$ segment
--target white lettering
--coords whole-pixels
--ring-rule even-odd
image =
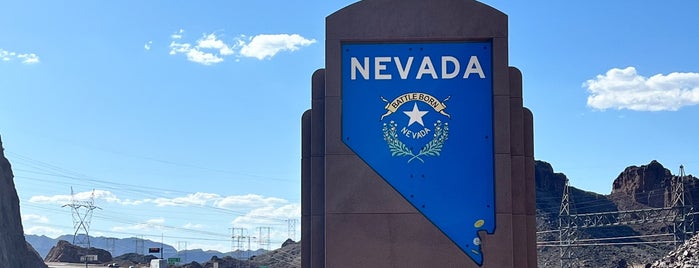
[[[411,69],[412,63],[414,58],[412,57],[413,56],[409,57],[405,67],[404,69],[403,66],[401,62],[399,57],[394,57],[394,61],[396,62],[396,66],[398,70],[400,76],[403,80],[407,79],[407,77],[409,73],[410,67]]]
[[[415,79],[421,79],[424,74],[429,74],[431,75],[433,79],[437,79],[438,77],[430,58],[426,55],[423,59]]]
[[[393,77],[392,76],[389,72],[389,74],[382,74],[381,71],[383,71],[387,69],[386,65],[384,63],[392,61],[390,57],[376,57],[375,60],[375,65],[374,72],[376,81],[377,80],[389,80]]]
[[[413,132],[409,130],[405,127],[403,127],[402,131],[401,129],[402,135],[403,133],[406,137],[410,137],[412,133]]]
[[[456,56],[448,55],[442,55],[440,58],[441,66],[439,71],[434,65],[432,59],[429,55],[423,57],[417,71],[412,71],[414,60],[413,56],[405,58],[384,56],[378,57],[362,57],[364,58],[351,57],[350,62],[350,80],[356,80],[359,72],[360,79],[367,80],[372,79],[371,73],[373,68],[373,79],[378,80],[391,80],[396,71],[402,80],[406,80],[411,73],[415,73],[415,79],[422,79],[425,75],[429,75],[433,79],[454,79],[462,73],[461,77],[465,79],[469,78],[471,74],[476,74],[482,79],[486,77],[482,67],[477,56],[470,56],[468,63],[464,69],[461,69],[461,62]]]
[[[442,66],[441,64],[442,72],[442,79],[450,79],[455,78],[458,74],[460,70],[460,65],[458,59],[452,56],[442,56]],[[452,72],[448,72],[448,63],[452,63],[454,65],[454,69]]]
[[[407,127],[403,127],[401,130],[401,133],[406,136],[405,137],[414,139],[418,139],[426,137],[431,131],[430,129],[426,128],[423,129],[417,132],[411,131],[412,130],[405,128]]]
[[[356,80],[356,73],[358,70],[364,79],[364,80],[368,80],[369,78],[369,59],[368,57],[364,57],[364,65],[362,66],[357,59],[358,58],[352,57],[351,60],[351,80]]]
[[[476,73],[478,74],[480,78],[485,78],[485,75],[482,69],[478,59],[476,56],[471,56],[463,77],[464,78],[469,78],[470,73]]]

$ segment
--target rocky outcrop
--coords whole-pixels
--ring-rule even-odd
[[[0,264],[3,267],[29,267],[36,268],[47,267],[33,248],[25,240],[21,221],[19,200],[14,183],[14,178],[9,161],[4,157],[4,149],[0,140],[0,238]]]
[[[657,161],[654,160],[647,165],[627,167],[613,182],[612,195],[622,195],[630,201],[652,207],[666,207],[671,205],[672,191],[673,181],[679,178],[672,175],[670,171]]]
[[[555,173],[553,169],[552,165],[544,161],[535,160],[535,178],[536,190],[544,192],[557,193],[558,195],[562,195],[566,179],[567,181],[566,175],[562,173]]]
[[[283,243],[281,248],[274,250],[258,256],[255,256],[250,260],[255,267],[265,266],[271,268],[275,268],[298,267],[301,265],[301,244],[289,239]]]
[[[248,261],[236,259],[230,256],[224,256],[223,258],[219,258],[215,256],[211,258],[211,260],[201,265],[201,267],[208,268],[213,268],[214,266],[223,267],[244,267],[248,266]],[[191,265],[190,265],[190,267],[196,267]]]
[[[46,262],[56,262],[79,263],[81,262],[81,256],[90,255],[97,255],[98,260],[93,263],[98,263],[111,262],[112,258],[111,254],[107,251],[102,249],[95,248],[91,248],[87,249],[77,246],[73,245],[68,242],[64,240],[60,240],[57,245],[52,248],[47,255],[45,259]]]
[[[653,268],[676,268],[695,267],[699,267],[699,236],[695,236],[687,241],[686,242],[670,252],[663,258],[653,263],[650,267]]]
[[[142,264],[149,264],[152,259],[156,259],[158,258],[152,255],[145,255],[134,253],[128,253],[113,258],[113,262],[119,263],[123,266],[128,266],[121,263]]]

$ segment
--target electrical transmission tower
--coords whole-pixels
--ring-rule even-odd
[[[243,255],[245,240],[248,239],[248,250],[249,248],[249,241],[250,237],[247,233],[247,229],[241,228],[230,228],[231,230],[232,247],[232,251],[236,253],[236,259],[241,260],[243,259]],[[236,262],[238,268],[240,267],[240,262]]]
[[[685,184],[686,176],[683,165],[680,165],[680,169],[679,176],[674,177],[672,182],[673,186],[672,199],[672,207],[676,210],[675,215],[676,219],[673,223],[674,239],[676,243],[682,243],[692,236],[694,232],[694,214],[693,205],[691,199],[691,194],[686,194],[686,189]]]
[[[85,248],[90,248],[89,227],[90,229],[91,220],[94,209],[102,209],[94,205],[94,189],[88,201],[82,200],[76,200],[72,186],[71,188],[71,203],[63,205],[62,207],[71,207],[73,224],[75,230],[72,244],[78,246]]]
[[[145,246],[143,236],[140,236],[140,238],[135,238],[135,253],[140,255],[144,255],[145,253]]]
[[[571,260],[575,259],[575,251],[571,249],[571,247],[577,239],[576,233],[577,229],[572,226],[573,223],[571,219],[571,197],[569,187],[569,180],[566,178],[558,219],[559,223],[559,244],[560,262],[561,268],[567,267],[571,267],[572,262]]]
[[[257,229],[259,234],[258,237],[258,244],[259,248],[265,249],[269,251],[271,242],[270,241],[271,231],[271,227],[258,227]]]
[[[106,238],[105,243],[106,241],[106,245],[107,251],[109,251],[112,256],[115,256],[115,251],[116,247],[115,246],[116,238]]]
[[[670,199],[665,199],[665,207],[618,211],[614,211],[591,213],[577,213],[573,208],[573,203],[568,180],[566,181],[562,197],[558,220],[559,239],[558,244],[560,255],[560,267],[575,267],[577,257],[575,247],[598,246],[604,246],[606,243],[594,243],[598,241],[605,241],[614,240],[614,237],[598,239],[580,239],[580,229],[651,224],[666,224],[668,231],[667,236],[673,236],[673,241],[655,241],[637,242],[638,244],[649,243],[672,243],[677,244],[682,243],[695,233],[695,218],[697,214],[694,210],[690,194],[686,194],[685,184],[686,178],[684,167],[680,165],[680,174],[671,178],[671,192]],[[663,236],[663,234],[657,234],[649,236]],[[612,242],[605,245],[613,245]]]
[[[295,240],[296,232],[296,226],[297,220],[295,219],[287,219],[288,234],[288,238],[294,240],[292,241],[297,241]]]
[[[178,241],[177,243],[178,253],[181,252],[182,252],[184,256],[183,259],[185,264],[187,261],[187,241]],[[182,245],[184,245],[183,249],[182,246]]]

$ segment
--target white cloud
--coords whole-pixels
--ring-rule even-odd
[[[277,34],[271,35],[261,34],[251,38],[250,42],[242,46],[240,51],[241,55],[248,57],[254,57],[261,60],[266,58],[270,58],[282,51],[295,51],[302,47],[308,46],[316,42],[314,39],[307,39],[297,34]]]
[[[136,199],[122,199],[110,191],[96,189],[95,191],[76,192],[73,196],[69,195],[59,195],[49,196],[39,195],[30,197],[28,202],[42,204],[52,204],[65,205],[74,202],[89,202],[94,193],[95,206],[99,206],[99,201],[103,201],[123,205],[133,205],[154,204],[159,207],[174,206],[178,207],[197,206],[211,206],[220,208],[240,210],[272,206],[278,206],[290,203],[284,199],[273,197],[267,197],[254,194],[223,196],[213,193],[198,192],[177,197],[167,197]],[[27,216],[31,218],[35,216]]]
[[[197,40],[195,45],[187,43],[180,43],[176,41],[182,38],[181,35],[172,36],[173,40],[170,45],[170,55],[175,55],[179,53],[187,54],[187,60],[205,65],[210,65],[222,62],[224,61],[223,56],[231,55],[233,52],[231,48],[222,41],[217,38],[215,34],[204,35],[201,39]]]
[[[266,226],[279,224],[280,220],[293,219],[299,218],[301,213],[301,208],[300,204],[293,203],[295,204],[288,204],[281,206],[267,206],[254,209],[243,215],[237,217],[231,222],[233,226],[245,228],[253,228],[261,226]]]
[[[173,34],[171,36],[172,39],[181,39],[183,35],[181,35],[185,32],[184,31],[183,29],[178,29],[180,30]]]
[[[60,229],[44,226],[36,226],[26,227],[25,225],[24,232],[27,235],[44,235],[50,237],[55,238],[66,233],[65,231]]]
[[[20,61],[21,63],[26,64],[35,64],[40,62],[39,57],[34,53],[21,53],[13,52],[2,49],[0,49],[0,61],[7,62],[8,62],[12,61],[16,59]]]
[[[53,204],[64,205],[72,203],[73,201],[80,202],[89,202],[93,195],[94,194],[95,205],[99,206],[98,201],[102,200],[111,203],[115,203],[125,205],[138,205],[143,204],[145,200],[140,201],[138,200],[129,200],[131,199],[123,200],[119,198],[114,194],[110,191],[102,190],[95,190],[93,191],[89,191],[74,193],[73,196],[69,195],[63,195],[45,196],[41,195],[35,196],[30,197],[29,202],[43,204]]]
[[[145,50],[149,50],[152,48],[152,44],[153,42],[152,41],[148,41],[148,42],[144,44],[144,48]]]
[[[49,223],[49,219],[45,216],[34,214],[24,214],[21,216],[23,224],[25,222],[45,223]]]
[[[170,45],[171,50],[170,50],[169,54],[172,55],[174,55],[178,53],[187,53],[191,49],[191,45],[186,43],[178,43],[174,41],[172,41]]]
[[[202,206],[208,202],[217,200],[221,198],[219,194],[205,193],[198,192],[193,194],[189,194],[183,197],[169,198],[157,198],[151,201],[159,206],[189,206],[193,205]]]
[[[231,55],[234,53],[232,49],[221,40],[217,39],[216,35],[212,33],[197,41],[197,47],[203,49],[214,49],[219,51],[220,55],[225,55],[223,56]]]
[[[209,65],[222,62],[223,60],[224,59],[212,53],[204,52],[199,50],[195,48],[196,49],[191,49],[187,54],[187,59],[191,61],[205,65]]]
[[[231,39],[228,43],[215,33],[205,34],[193,43],[189,42],[182,42],[184,30],[180,30],[171,36],[170,50],[169,55],[185,54],[188,60],[205,65],[213,65],[224,61],[226,56],[234,56],[238,58],[243,57],[250,57],[260,59],[268,59],[283,51],[288,51],[292,52],[316,42],[314,39],[307,39],[297,34],[275,34],[271,35],[263,34],[247,38],[243,36]]]
[[[140,205],[145,203],[150,202],[153,200],[151,199],[135,200],[127,199],[123,199],[125,200],[121,200],[120,204],[125,205]]]
[[[182,227],[186,229],[203,229],[205,226],[202,224],[186,223],[188,224],[183,225]]]
[[[246,195],[228,196],[215,202],[214,205],[218,207],[231,209],[238,208],[254,208],[274,206],[279,205],[288,204],[288,201],[280,198],[270,197],[266,197],[258,195],[252,194]]]
[[[185,245],[187,249],[202,249],[213,250],[221,252],[230,252],[231,250],[231,246],[230,242],[228,243],[217,243],[209,241],[206,243],[191,243],[180,245],[181,248],[177,249],[179,250],[184,250]]]
[[[263,196],[254,194],[240,195],[234,195],[222,197],[219,194],[198,192],[193,194],[189,194],[185,196],[170,198],[160,198],[139,200],[142,202],[148,202],[156,204],[158,206],[178,206],[182,207],[187,206],[202,206],[211,205],[215,207],[236,210],[243,210],[266,207],[274,207],[289,204],[288,201],[280,198]]]
[[[623,69],[614,68],[587,81],[583,85],[590,94],[587,101],[587,105],[593,108],[602,110],[611,109],[625,109],[637,111],[676,111],[683,107],[699,104],[699,73],[684,73],[674,72],[667,75],[657,74],[648,78],[638,74],[634,66]]]
[[[45,196],[41,195],[37,196],[32,196],[29,200],[29,202],[36,203],[47,204],[51,203],[56,204],[61,204],[61,205],[70,203],[74,200],[80,202],[89,201],[93,195],[93,191],[82,192],[74,193],[74,195],[63,195]],[[113,201],[119,199],[109,191],[98,190],[94,190],[94,198],[97,199],[103,198],[108,199]]]
[[[131,231],[135,230],[140,231],[157,230],[161,230],[165,229],[165,218],[155,218],[153,219],[149,219],[144,222],[131,225],[123,226],[116,226],[111,228],[112,231],[120,232],[127,231]]]

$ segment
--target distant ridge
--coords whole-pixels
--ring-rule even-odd
[[[178,252],[175,247],[164,243],[163,248],[163,254],[164,258],[180,258],[184,263],[185,259],[188,262],[194,261],[202,263],[208,261],[215,256],[219,257],[228,256],[246,258],[263,254],[267,250],[260,249],[251,251],[222,252],[211,250],[191,249]],[[114,238],[114,252],[110,252],[114,258],[128,253],[135,253],[136,249],[136,241],[143,241],[143,248],[145,252],[139,252],[139,254],[148,254],[147,249],[149,248],[162,246],[160,242],[132,237],[130,238]],[[45,258],[53,246],[57,244],[59,240],[73,241],[73,235],[62,235],[55,239],[45,236],[29,235],[25,235],[27,242],[33,246],[42,258]],[[91,246],[109,251],[110,247],[107,242],[108,237],[94,237],[90,236]]]

